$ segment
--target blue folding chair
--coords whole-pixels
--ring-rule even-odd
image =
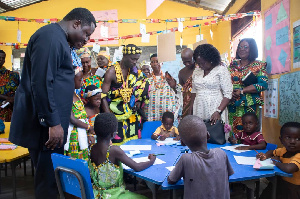
[[[269,151],[269,150],[273,150],[277,149],[277,145],[275,144],[267,143],[266,149]]]
[[[143,128],[141,134],[142,139],[152,138],[151,137],[151,136],[160,125],[161,127],[162,122],[161,124],[161,121],[148,121],[143,124]]]
[[[83,160],[73,158],[59,154],[53,153],[51,156],[55,172],[55,176],[59,192],[60,198],[65,199],[64,192],[68,193],[80,198],[85,199],[94,199],[93,190],[89,171],[87,162]]]

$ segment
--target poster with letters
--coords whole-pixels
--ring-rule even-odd
[[[274,74],[278,74],[290,71],[291,66],[290,65],[291,55],[290,32],[290,4],[289,0],[282,0],[265,12],[264,16],[265,16],[264,24],[265,32],[264,42],[265,42],[264,46],[265,54],[267,65],[267,73],[272,75]]]
[[[280,125],[282,125],[287,122],[300,122],[300,71],[283,75],[280,77],[279,90],[280,108],[279,117],[279,121]]]
[[[268,89],[264,91],[264,115],[265,117],[276,118],[278,117],[278,79],[269,79],[268,84]]]

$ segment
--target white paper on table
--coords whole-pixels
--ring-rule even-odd
[[[140,150],[136,150],[132,151],[129,151],[129,155],[130,153],[133,157],[133,155],[141,154]]]
[[[224,147],[219,147],[222,149],[228,150],[236,153],[240,153],[248,151],[251,151],[249,150],[239,150],[235,149],[236,147],[241,146],[248,146],[250,145],[239,144],[237,145],[226,146]]]
[[[150,34],[142,34],[142,37],[141,42],[144,43],[149,43],[150,41]]]
[[[151,148],[151,145],[121,145],[120,147],[121,149],[126,151],[139,150],[151,150],[152,146]]]
[[[159,140],[156,141],[159,143],[161,143],[167,145],[173,145],[178,143],[181,141],[173,140],[173,138],[167,138],[163,141]]]
[[[100,45],[99,45],[95,43],[93,45],[93,49],[92,50],[97,53],[101,52],[100,51]]]
[[[176,167],[174,166],[170,166],[165,168],[168,169],[170,171],[171,171]]]
[[[255,158],[257,157],[251,157],[239,156],[235,156],[234,154],[234,157],[237,163],[243,165],[249,165],[253,166],[255,163],[257,159]],[[272,160],[270,159],[266,159],[268,160],[260,161],[264,164],[262,165],[268,165],[272,164],[273,166]]]
[[[133,159],[136,163],[145,162],[149,161],[148,156],[147,157],[133,158]],[[166,163],[166,162],[158,158],[157,157],[153,165],[162,164]],[[131,168],[122,163],[123,169],[129,169]]]

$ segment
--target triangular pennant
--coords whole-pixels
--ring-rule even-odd
[[[163,0],[146,0],[146,12],[148,18],[163,2],[165,1]]]

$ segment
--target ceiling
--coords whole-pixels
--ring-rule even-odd
[[[234,4],[235,0],[170,0],[176,2],[183,3],[190,6],[201,8],[208,10],[214,11],[218,13],[219,14],[225,14],[232,5]]]
[[[45,0],[0,0],[0,13],[2,13],[18,9],[19,8],[30,5],[36,3],[44,1],[47,1]]]
[[[176,2],[183,3],[187,5],[195,7],[213,11],[219,14],[223,14],[227,12],[227,11],[233,4],[236,0],[170,0]],[[0,0],[0,14],[6,12],[18,9],[19,8],[43,1],[48,1],[46,0]]]

